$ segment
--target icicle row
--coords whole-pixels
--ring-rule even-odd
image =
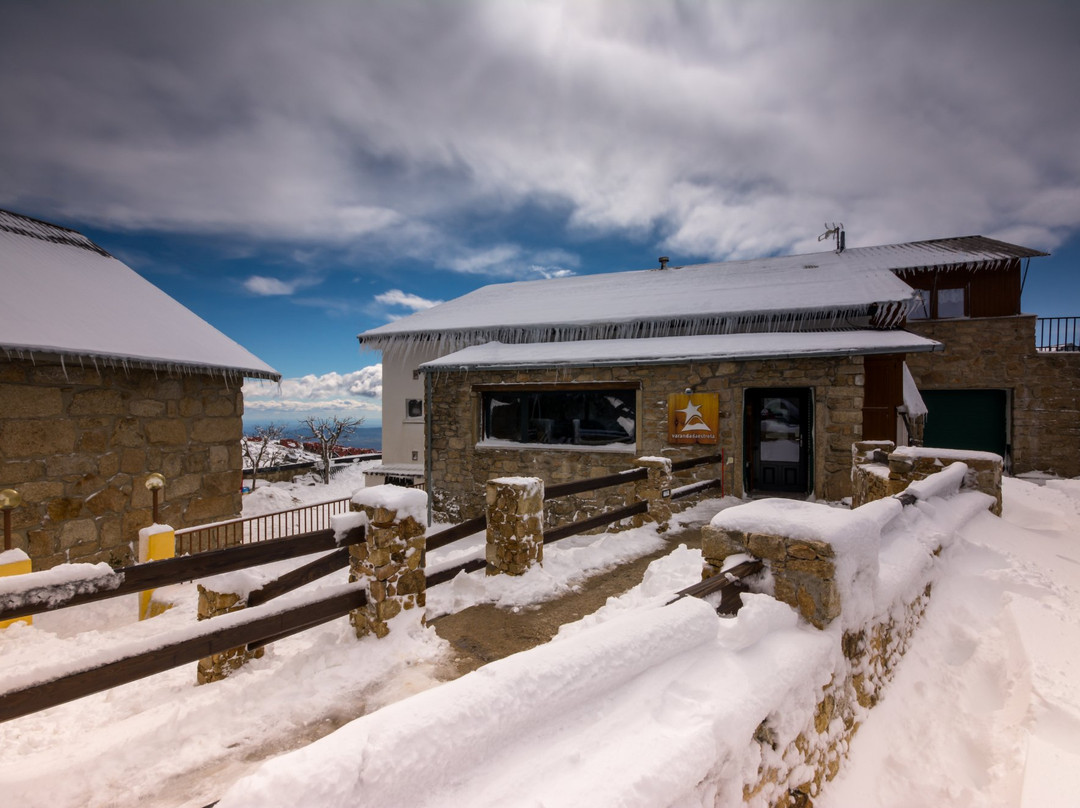
[[[402,351],[406,357],[421,350],[434,351],[439,355],[446,355],[472,345],[494,342],[509,344],[595,340],[656,338],[718,334],[792,332],[861,327],[896,327],[906,314],[909,301],[887,303],[873,315],[865,307],[820,311],[758,313],[742,315],[715,315],[703,317],[578,325],[505,326],[447,331],[418,332],[372,337],[364,340],[365,347],[381,350],[392,349]]]

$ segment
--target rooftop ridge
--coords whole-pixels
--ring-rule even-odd
[[[33,218],[0,208],[0,230],[14,234],[52,243],[68,245],[94,252],[104,257],[112,257],[108,252],[77,231],[58,225]]]

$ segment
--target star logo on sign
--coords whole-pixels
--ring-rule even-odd
[[[694,404],[691,399],[685,408],[676,411],[685,415],[685,419],[684,424],[680,432],[695,431],[709,431],[709,427],[701,414],[700,406]]]

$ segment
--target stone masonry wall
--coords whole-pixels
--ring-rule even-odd
[[[822,689],[811,719],[794,737],[785,736],[767,719],[757,728],[753,739],[761,751],[761,761],[756,780],[743,786],[744,805],[790,808],[809,808],[826,784],[836,777],[848,755],[852,738],[878,701],[906,651],[929,602],[931,588],[928,583],[924,592],[912,602],[886,619],[858,632],[844,632],[841,643],[843,658],[828,685]]]
[[[239,383],[205,375],[176,376],[152,371],[67,367],[13,360],[0,362],[0,488],[15,488],[21,493],[24,504],[12,512],[14,546],[26,549],[38,570],[61,563],[104,561],[119,565],[130,564],[139,529],[152,523],[151,494],[143,485],[148,473],[161,472],[166,478],[159,519],[178,528],[235,517],[241,510],[240,440],[243,405]]]
[[[824,785],[837,775],[848,753],[851,739],[876,703],[908,646],[928,602],[931,590],[928,582],[913,602],[897,604],[880,620],[833,634],[842,650],[830,681],[819,693],[810,718],[801,728],[784,720],[785,729],[766,718],[754,733],[753,742],[759,746],[761,761],[756,778],[744,785],[743,800],[747,806],[809,807]],[[820,629],[827,630],[843,608],[836,584],[835,551],[829,542],[729,529],[708,525],[702,529],[703,579],[720,573],[728,556],[748,553],[765,561],[774,579],[774,596],[797,610],[802,617]]]
[[[909,354],[906,360],[919,388],[927,390],[972,389],[1003,389],[1011,391],[1012,473],[1042,470],[1069,477],[1080,475],[1080,353],[1048,353],[1035,351],[1035,315],[1021,315],[1014,317],[908,322],[907,329],[945,344],[944,353]]]
[[[814,448],[813,491],[818,498],[837,500],[850,494],[850,445],[861,438],[864,376],[861,357],[824,358],[593,368],[562,368],[508,371],[438,372],[432,379],[431,471],[434,518],[451,521],[476,517],[483,513],[485,482],[495,477],[539,476],[548,486],[577,479],[602,476],[630,468],[635,457],[664,456],[676,461],[705,455],[721,447],[735,462],[725,467],[726,493],[743,495],[743,411],[745,391],[750,388],[812,387]],[[585,448],[480,448],[480,396],[476,385],[567,384],[576,382],[601,382],[640,387],[637,418],[637,443],[625,452],[591,451]],[[667,407],[669,394],[681,392],[689,386],[697,393],[719,393],[720,435],[719,445],[669,445],[667,441]],[[631,495],[629,486],[620,486],[547,503],[547,518],[557,524],[585,517],[600,509],[624,505]],[[676,476],[676,485],[717,476],[717,468],[708,466]]]

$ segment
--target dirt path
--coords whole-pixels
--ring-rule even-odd
[[[430,622],[438,634],[455,648],[457,655],[453,662],[454,670],[447,678],[454,678],[476,669],[487,663],[542,644],[551,639],[563,624],[575,621],[597,610],[611,597],[620,595],[640,583],[649,564],[682,544],[695,549],[700,547],[700,527],[688,527],[665,536],[665,546],[650,554],[588,579],[582,584],[581,591],[539,604],[533,608],[513,610],[501,609],[489,604],[470,607],[459,612],[439,617]]]

